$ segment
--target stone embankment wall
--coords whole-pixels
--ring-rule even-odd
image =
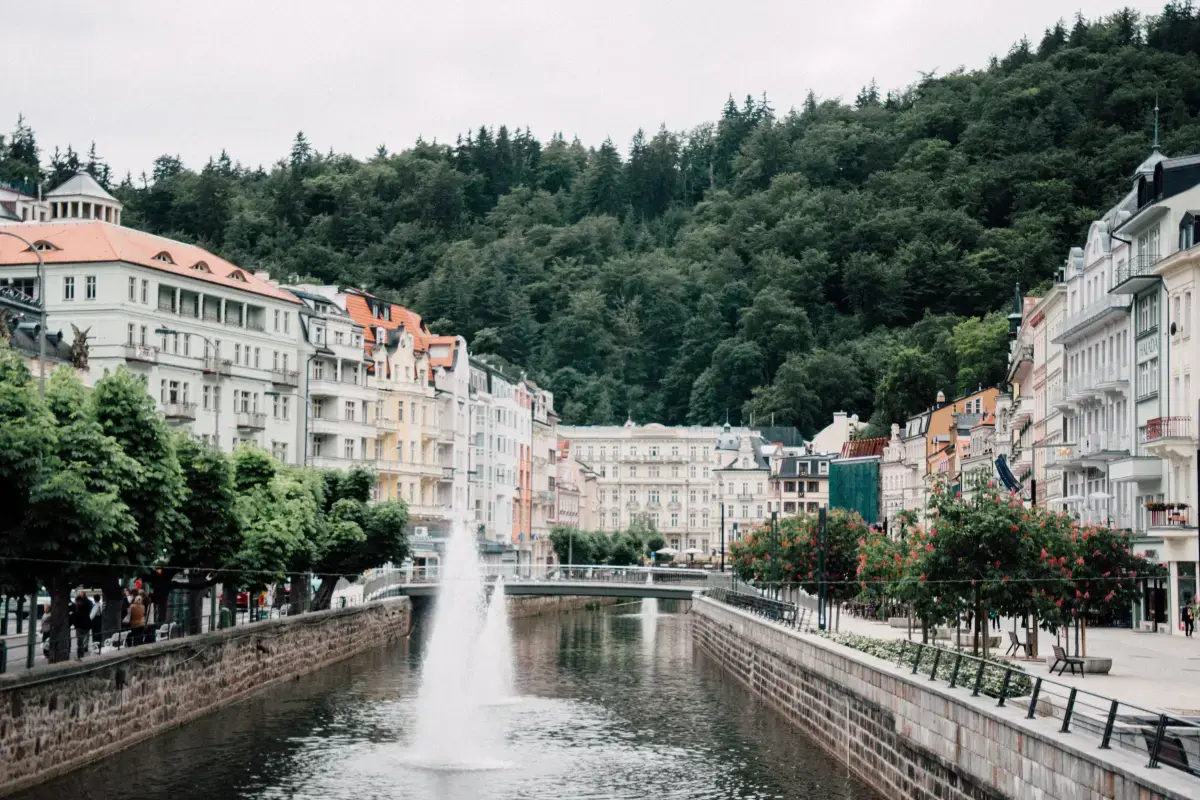
[[[408,598],[396,598],[354,607],[256,623],[205,634],[142,646],[66,664],[50,666],[0,678],[0,797],[79,767],[280,682],[409,635],[412,608]]]
[[[516,596],[506,598],[508,612],[511,619],[529,617],[613,605],[622,602],[622,598],[610,597],[550,596]],[[629,602],[626,598],[623,602]]]
[[[930,683],[925,676],[912,676],[888,663],[812,635],[803,635],[704,598],[693,603],[695,646],[888,799],[935,798],[950,800],[1068,800],[1098,798],[1183,800],[1200,796],[1200,782],[1172,769],[1146,770],[1145,757],[1116,749],[1099,751],[1096,742],[1057,732],[1061,720],[1025,720],[1025,704],[997,708],[996,701]]]

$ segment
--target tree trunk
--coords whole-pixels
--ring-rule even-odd
[[[313,610],[327,610],[330,608],[331,600],[337,584],[337,580],[331,577],[323,579],[312,604]]]
[[[22,618],[25,599],[23,596],[19,596],[16,601],[16,633],[21,635],[23,627]],[[29,624],[33,624],[32,619]]]
[[[304,613],[312,608],[310,594],[311,585],[308,573],[297,573],[290,576],[290,591],[289,616]]]
[[[50,644],[48,660],[53,664],[69,660],[71,655],[71,638],[72,632],[69,622],[71,584],[64,577],[56,577],[51,582],[50,591],[51,599],[49,613]]]
[[[221,606],[229,611],[229,615],[230,619],[229,623],[231,627],[236,626],[237,602],[237,596],[238,592],[236,584],[228,582],[222,582],[222,589]]]
[[[1080,656],[1085,658],[1087,657],[1086,636],[1086,617],[1082,615],[1080,619],[1081,640]]]
[[[1030,658],[1035,659],[1038,657],[1038,635],[1037,637],[1038,625],[1036,612],[1031,612],[1029,616],[1030,625],[1026,631],[1028,645],[1027,650]]]
[[[975,585],[973,638],[972,651],[973,655],[979,655],[982,614],[982,607],[981,590],[978,583]]]
[[[101,588],[104,607],[102,615],[102,636],[106,638],[121,631],[124,614],[123,603],[124,596],[118,579],[115,574],[111,575],[103,577],[101,581]]]
[[[162,625],[170,622],[169,599],[174,577],[177,570],[164,570],[160,573],[156,572],[147,582],[149,583],[153,607],[155,612],[154,621],[155,625]]]
[[[192,587],[187,590],[187,606],[188,610],[186,622],[186,633],[191,636],[202,632],[202,621],[204,614],[204,601],[212,587]]]

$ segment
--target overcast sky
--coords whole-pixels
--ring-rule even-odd
[[[47,155],[56,144],[85,151],[92,139],[117,172],[148,170],[155,156],[173,152],[195,168],[223,148],[246,165],[268,164],[286,154],[296,131],[303,129],[315,146],[366,157],[380,144],[402,150],[419,136],[444,141],[481,124],[529,127],[542,139],[557,131],[595,145],[610,135],[624,150],[637,127],[685,129],[717,116],[726,97],[766,92],[777,111],[801,104],[807,91],[850,99],[874,77],[883,90],[908,85],[923,71],[981,67],[1025,34],[1035,45],[1047,26],[1080,10],[1090,19],[1125,5],[1156,14],[1164,0],[734,0],[611,0],[607,2],[491,0],[408,2],[401,0],[211,0],[184,2],[153,0],[38,0],[0,3],[5,78],[0,83],[0,130],[8,131],[23,112]]]

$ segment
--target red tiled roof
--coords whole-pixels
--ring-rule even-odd
[[[356,323],[364,327],[364,339],[366,344],[371,345],[375,344],[375,330],[381,327],[387,330],[395,330],[402,326],[414,336],[414,348],[418,350],[426,350],[426,341],[431,337],[419,314],[397,304],[390,304],[390,319],[380,319],[372,315],[367,298],[381,302],[371,294],[358,289],[347,289],[347,312]]]
[[[877,456],[882,456],[884,448],[889,440],[885,437],[854,440],[844,443],[840,454],[841,458],[853,458]]]
[[[292,303],[301,302],[290,293],[199,247],[97,220],[93,221],[68,221],[14,225],[10,229],[31,242],[47,241],[54,248],[41,250],[43,261],[50,264],[124,262]],[[37,257],[22,241],[9,236],[0,237],[0,265],[37,264]],[[158,258],[165,253],[170,262]],[[201,262],[206,269],[193,268]]]

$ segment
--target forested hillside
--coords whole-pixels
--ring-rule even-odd
[[[1129,173],[1150,152],[1156,96],[1161,107],[1163,149],[1170,155],[1200,151],[1200,16],[1190,2],[1172,4],[1150,20],[1124,10],[1102,20],[1061,22],[976,71],[927,76],[908,89],[886,93],[869,85],[851,103],[812,96],[798,110],[775,110],[764,96],[729,101],[717,121],[685,132],[640,132],[631,143],[580,143],[556,135],[543,142],[523,128],[481,127],[452,145],[420,141],[401,153],[381,149],[366,161],[324,150],[299,134],[289,155],[268,169],[242,167],[223,152],[197,171],[168,155],[155,160],[153,172],[111,186],[126,205],[125,224],[199,243],[248,268],[361,286],[414,306],[438,331],[464,334],[475,352],[492,353],[524,367],[554,391],[565,422],[660,421],[672,423],[774,418],[812,432],[839,409],[885,424],[928,405],[939,388],[951,394],[1002,380],[1006,349],[1004,307],[1017,282],[1025,289],[1045,283],[1092,220],[1127,191]],[[95,152],[39,154],[33,132],[23,123],[0,150],[0,181],[38,177],[52,183],[80,164],[108,180],[108,170]]]

